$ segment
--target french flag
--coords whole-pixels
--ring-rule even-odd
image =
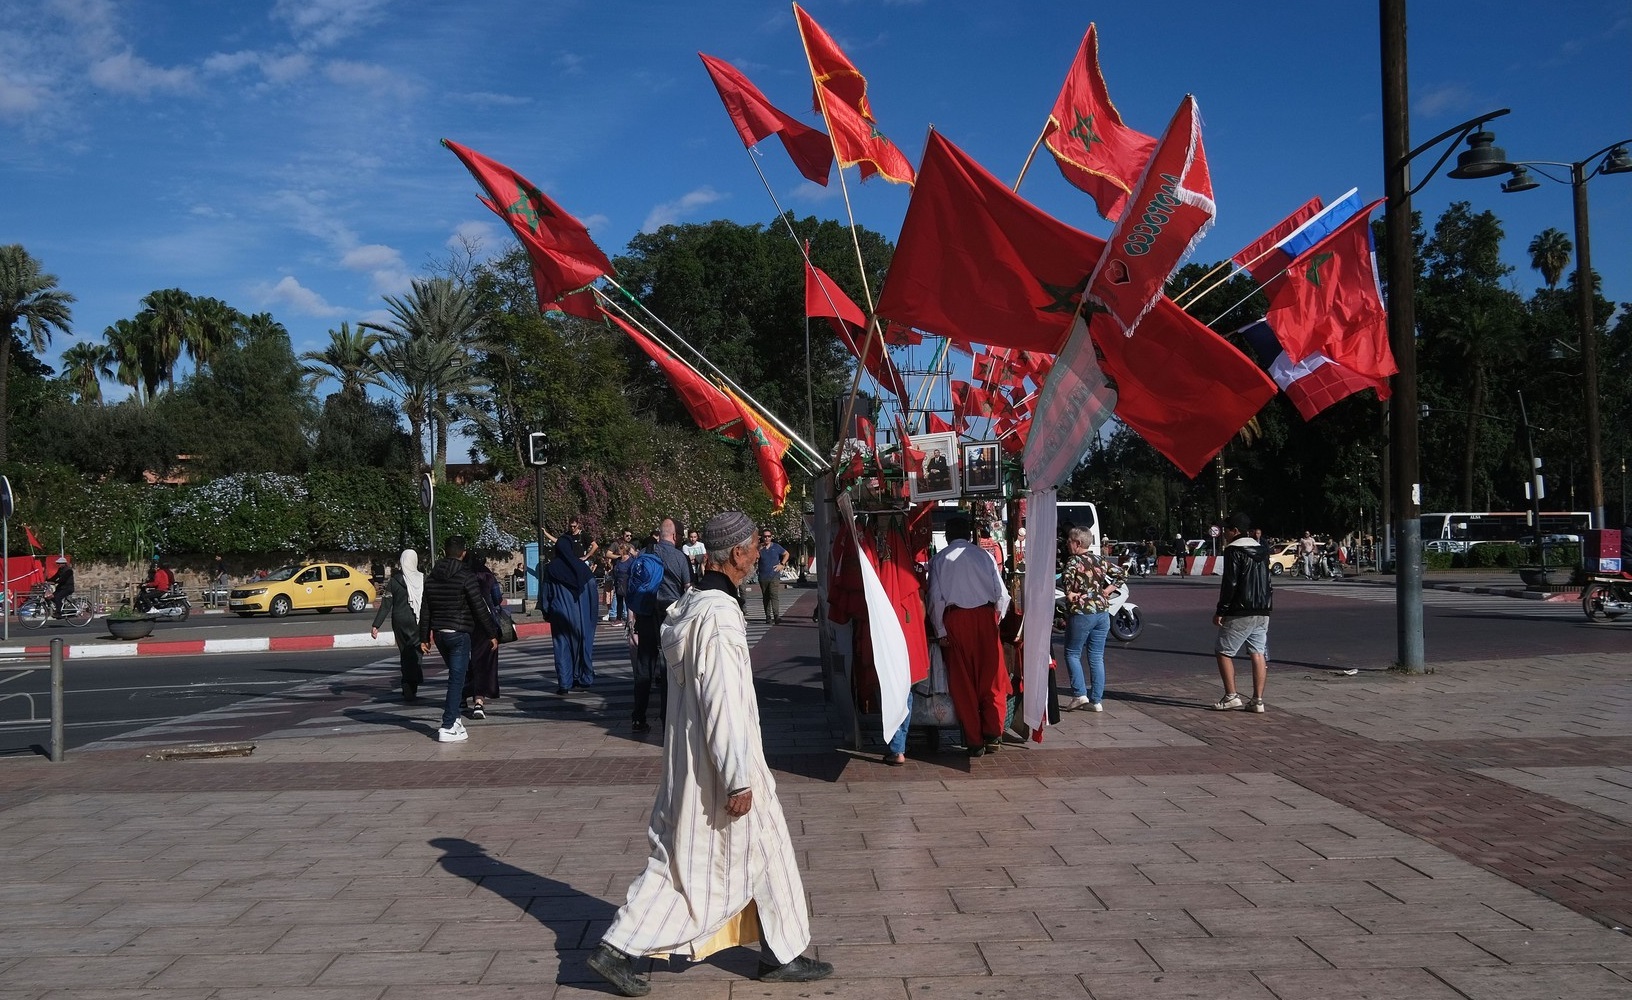
[[[1350,370],[1317,351],[1295,364],[1291,362],[1270,325],[1265,320],[1259,320],[1236,331],[1245,340],[1262,366],[1292,402],[1306,422],[1342,399],[1368,388],[1375,390],[1379,399],[1388,399],[1390,392],[1387,379],[1373,379]]]

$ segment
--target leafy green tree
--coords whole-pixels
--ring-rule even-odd
[[[364,396],[368,387],[380,383],[381,372],[376,350],[381,340],[379,335],[360,328],[354,331],[343,321],[338,330],[329,330],[330,343],[320,351],[309,351],[301,354],[303,380],[311,391],[326,380],[334,380],[338,385],[340,394],[355,398]]]
[[[1542,275],[1548,289],[1555,288],[1569,264],[1574,245],[1567,235],[1555,228],[1548,228],[1533,238],[1528,247],[1531,267]]]
[[[363,468],[387,469],[405,477],[411,476],[417,467],[413,457],[411,440],[401,428],[397,409],[388,402],[371,400],[360,394],[349,394],[343,391],[327,396],[317,423],[317,431],[311,458],[311,468],[341,470]]]
[[[39,263],[19,244],[0,245],[0,464],[8,458],[8,429],[10,421],[9,375],[14,347],[37,354],[45,350],[53,329],[70,334],[72,294],[58,289],[56,276],[43,272]]]
[[[200,476],[219,476],[241,471],[293,473],[306,469],[310,448],[306,434],[313,417],[312,400],[301,384],[301,371],[286,336],[268,335],[248,342],[224,347],[206,370],[194,372],[175,392],[166,394],[164,410],[179,430],[183,453],[193,456],[191,468]]]
[[[101,379],[115,377],[115,354],[107,343],[95,343],[86,341],[74,344],[62,353],[63,372],[62,376],[80,402],[87,404],[98,404],[102,403]]]
[[[162,479],[174,471],[183,442],[168,414],[162,408],[145,406],[133,398],[108,406],[61,402],[47,408],[45,420],[50,428],[31,449],[36,461],[64,466],[94,480],[110,479],[118,482],[141,483],[148,472]],[[53,512],[53,516],[61,517],[63,512]]]

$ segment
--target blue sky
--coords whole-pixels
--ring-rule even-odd
[[[167,286],[222,299],[245,312],[269,311],[289,328],[297,351],[319,348],[339,323],[381,317],[382,295],[400,294],[463,234],[501,251],[508,239],[441,137],[456,139],[523,172],[584,221],[611,256],[638,232],[668,222],[769,221],[774,211],[695,54],[700,50],[736,63],[777,105],[811,123],[809,78],[789,5],[779,2],[574,2],[527,0],[0,0],[0,242],[21,242],[77,299],[73,337],[56,336],[48,357],[138,311],[142,296]],[[1317,3],[999,4],[969,0],[811,0],[807,7],[867,75],[878,122],[915,163],[930,123],[1001,177],[1013,178],[1042,125],[1089,19],[1098,22],[1106,83],[1130,126],[1158,135],[1186,91],[1198,95],[1220,217],[1195,259],[1223,259],[1313,194],[1333,198],[1355,185],[1368,201],[1382,194],[1377,4],[1347,0]],[[1512,159],[1572,160],[1632,134],[1632,84],[1625,74],[1632,15],[1624,0],[1415,2],[1410,17],[1413,142],[1489,109],[1514,109],[1493,126]],[[1573,231],[1567,185],[1504,196],[1497,180],[1457,181],[1438,176],[1414,200],[1429,222],[1453,199],[1498,212],[1516,287],[1526,293],[1539,283],[1523,251],[1544,227]],[[1632,175],[1591,182],[1594,263],[1612,300],[1632,300]],[[1061,219],[1103,236],[1110,228],[1041,155],[1021,192]],[[824,190],[802,181],[774,140],[760,162],[787,209],[843,219],[838,183]],[[895,238],[910,191],[876,180],[863,185],[848,176],[859,222]]]

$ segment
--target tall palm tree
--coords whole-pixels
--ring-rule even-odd
[[[100,379],[105,378],[114,378],[116,358],[113,348],[106,343],[79,342],[64,351],[62,355],[63,372],[62,376],[82,403],[101,405],[102,399]]]
[[[37,354],[49,344],[52,328],[70,334],[72,294],[58,289],[56,276],[42,271],[39,263],[19,244],[0,245],[0,463],[8,459],[9,402],[8,398],[9,366],[13,344],[21,335],[21,345]]]
[[[152,292],[141,301],[145,312],[152,315],[147,320],[153,358],[165,384],[173,385],[175,367],[186,344],[198,341],[197,322],[193,307],[193,297],[181,289],[165,289]]]
[[[1555,228],[1548,228],[1533,238],[1528,247],[1532,268],[1542,274],[1545,283],[1549,289],[1554,289],[1569,264],[1574,245],[1566,234]]]
[[[240,316],[240,325],[242,338],[245,343],[250,343],[274,336],[288,338],[287,329],[269,313],[262,312],[245,317]]]
[[[185,334],[182,347],[198,369],[207,368],[223,348],[235,341],[244,318],[242,314],[222,300],[205,297],[192,299],[192,321]]]
[[[140,404],[144,405],[152,399],[163,380],[163,375],[154,344],[151,313],[145,311],[132,318],[120,319],[105,329],[103,335],[113,356],[115,380],[131,388]]]
[[[421,432],[428,427],[435,445],[431,468],[436,481],[445,478],[448,432],[454,417],[466,415],[463,408],[452,405],[453,394],[480,395],[483,383],[469,371],[470,352],[487,347],[482,339],[483,321],[472,288],[442,277],[414,281],[407,298],[385,297],[386,304],[393,321],[389,324],[361,323],[362,328],[380,333],[386,346],[380,362],[413,426],[412,406],[422,408]]]
[[[302,362],[303,380],[309,391],[330,378],[339,384],[339,393],[350,398],[361,398],[369,385],[380,385],[381,369],[376,349],[382,341],[380,335],[360,328],[354,331],[343,321],[338,330],[329,330],[330,342],[323,350],[303,352],[298,358]]]

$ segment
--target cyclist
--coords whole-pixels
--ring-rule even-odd
[[[63,604],[74,592],[74,573],[65,556],[59,556],[56,560],[56,568],[54,573],[46,578],[46,582],[55,585],[51,599],[54,610],[54,617],[59,618],[63,617]]]

